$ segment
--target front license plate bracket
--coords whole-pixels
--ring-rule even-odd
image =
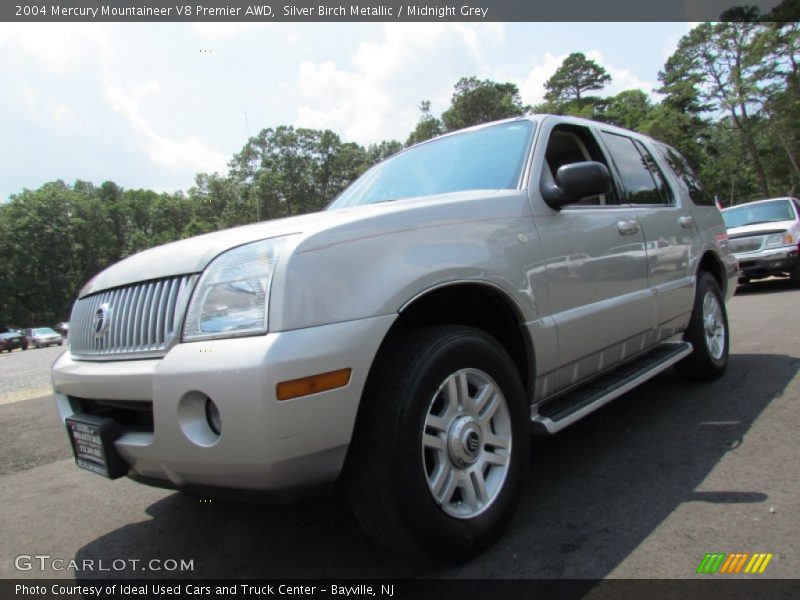
[[[126,475],[129,467],[119,454],[114,443],[121,433],[112,419],[93,415],[84,414],[66,418],[65,423],[77,466],[111,479],[115,479]]]

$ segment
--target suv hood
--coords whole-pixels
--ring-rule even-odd
[[[257,223],[205,234],[151,248],[130,256],[104,270],[89,281],[78,294],[81,297],[107,289],[121,286],[136,282],[201,272],[220,253],[237,246],[264,239],[318,229],[343,217],[332,211],[328,213],[323,212]]]
[[[494,191],[479,190],[453,193],[325,211],[252,224],[210,233],[158,246],[130,256],[113,265],[92,278],[80,291],[78,298],[101,291],[142,281],[199,273],[219,254],[234,247],[259,240],[293,234],[308,235],[344,224],[383,214],[413,209],[418,206],[439,202],[456,201],[471,198],[485,198],[495,194],[510,193],[506,190]]]
[[[730,227],[727,231],[730,238],[737,237],[743,237],[749,235],[755,235],[764,234],[768,232],[780,232],[786,230],[791,230],[795,223],[794,219],[785,221],[777,221],[766,223],[762,223],[731,228]]]

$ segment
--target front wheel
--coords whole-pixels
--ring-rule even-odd
[[[675,366],[683,375],[696,380],[714,380],[722,376],[727,367],[729,348],[729,331],[727,315],[723,295],[716,280],[709,272],[701,272],[698,276],[694,307],[684,339],[692,343],[694,351]]]
[[[368,381],[350,451],[347,470],[348,495],[356,518],[373,538],[390,549],[409,554],[421,554],[449,561],[460,561],[482,550],[496,539],[510,519],[516,503],[517,489],[528,457],[530,440],[524,390],[513,361],[496,340],[479,330],[460,326],[446,326],[413,331],[389,342],[381,352]]]

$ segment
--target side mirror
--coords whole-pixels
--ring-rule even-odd
[[[608,193],[611,189],[611,179],[607,167],[600,162],[588,161],[564,165],[559,168],[555,177],[555,181],[542,181],[541,192],[544,199],[551,208],[558,210],[564,206],[590,197]]]

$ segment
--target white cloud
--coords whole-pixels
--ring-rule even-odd
[[[109,35],[114,25],[103,23],[0,23],[0,45],[8,43],[35,57],[49,68],[62,70],[67,67],[80,68],[87,56],[96,60],[98,56],[105,57],[112,52]]]
[[[224,171],[228,159],[226,155],[208,146],[197,136],[192,135],[179,139],[171,139],[157,133],[141,115],[137,103],[120,89],[109,87],[106,91],[106,97],[113,111],[124,118],[131,127],[135,141],[143,145],[151,160],[162,167],[187,167],[200,171]]]
[[[602,91],[602,95],[607,96],[615,95],[622,91],[630,89],[640,89],[654,98],[654,83],[640,79],[630,69],[618,67],[609,63],[599,50],[593,49],[586,53],[587,58],[593,60],[605,68],[608,73],[611,77],[611,81]]]
[[[417,106],[422,99],[431,99],[435,112],[446,108],[455,82],[459,77],[479,72],[483,55],[482,44],[488,41],[502,40],[503,28],[497,26],[485,27],[460,23],[404,23],[383,25],[381,40],[360,42],[351,54],[347,65],[339,65],[331,60],[316,62],[304,59],[299,66],[300,105],[297,111],[296,125],[331,128],[345,137],[365,144],[391,138],[403,140],[414,127],[419,115]]]
[[[274,26],[274,24],[265,22],[196,22],[192,24],[192,28],[195,34],[201,37],[217,40],[238,36],[246,33],[250,33],[265,29]]]
[[[567,53],[557,56],[549,52],[546,52],[540,59],[534,59],[534,66],[526,76],[519,83],[520,92],[524,102],[534,105],[542,102],[546,91],[544,85],[547,80],[552,76],[563,61],[567,57]]]

